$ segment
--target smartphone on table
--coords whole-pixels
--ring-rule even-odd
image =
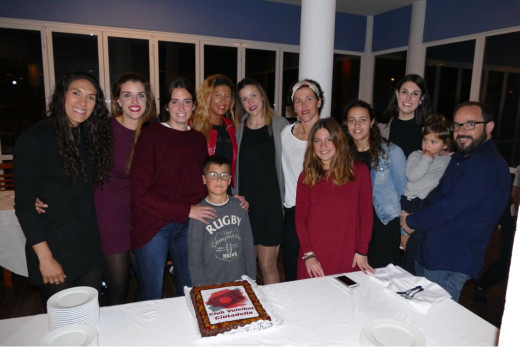
[[[357,287],[359,284],[347,276],[345,275],[341,275],[334,278],[336,278],[336,279],[345,285],[349,288]]]

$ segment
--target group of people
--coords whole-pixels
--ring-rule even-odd
[[[291,123],[275,113],[261,84],[249,77],[236,84],[223,74],[209,76],[196,93],[190,81],[180,78],[167,82],[161,91],[159,113],[148,80],[134,72],[121,75],[112,88],[110,117],[101,88],[95,78],[85,72],[68,73],[57,85],[46,118],[22,133],[15,146],[15,210],[27,239],[26,252],[31,284],[38,286],[44,302],[57,291],[82,284],[98,288],[103,279],[107,284],[106,305],[126,303],[130,268],[138,275],[138,300],[161,299],[166,260],[172,260],[177,295],[183,295],[183,287],[235,280],[244,274],[256,279],[257,262],[265,284],[280,282],[277,258],[282,244],[285,280],[294,280],[360,270],[368,274],[392,262],[442,285],[456,301],[466,279],[478,276],[491,233],[506,205],[509,189],[508,168],[492,142],[493,118],[485,105],[474,102],[462,103],[455,111],[453,123],[432,113],[424,79],[417,75],[408,75],[399,81],[382,121],[377,123],[374,109],[362,100],[353,101],[345,108],[342,125],[332,118],[319,118],[326,99],[318,82],[307,78],[294,84],[288,96],[298,121]]]

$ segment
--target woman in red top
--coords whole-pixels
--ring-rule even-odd
[[[367,260],[368,245],[371,237],[372,225],[372,192],[370,174],[365,164],[355,162],[347,147],[346,137],[338,123],[333,118],[327,118],[318,121],[312,128],[304,160],[304,168],[298,180],[296,200],[296,228],[301,247],[297,278],[302,279],[312,277],[318,277],[357,270],[374,272]]]

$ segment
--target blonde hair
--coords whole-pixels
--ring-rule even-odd
[[[216,82],[219,85],[227,85],[231,91],[231,102],[229,110],[230,118],[236,126],[238,123],[234,115],[235,97],[234,92],[234,85],[230,78],[222,74],[216,74],[207,77],[197,92],[197,105],[190,122],[191,127],[205,135],[208,140],[212,129],[212,125],[209,112],[210,102]]]
[[[325,118],[318,121],[311,130],[304,160],[304,172],[305,176],[303,183],[312,187],[318,182],[323,179],[328,179],[332,181],[333,185],[342,185],[355,180],[354,165],[354,159],[348,148],[346,136],[335,119],[331,118]],[[329,171],[325,175],[322,164],[314,149],[314,144],[315,134],[320,129],[324,129],[328,131],[335,147],[335,153],[331,161]]]
[[[121,75],[115,82],[112,88],[111,101],[111,109],[113,118],[121,117],[123,113],[122,107],[118,104],[117,100],[119,99],[122,85],[128,82],[134,82],[141,83],[144,87],[147,100],[145,111],[139,120],[137,129],[136,129],[133,142],[132,147],[125,171],[129,175],[133,159],[135,145],[141,132],[143,125],[148,122],[152,118],[157,118],[157,112],[155,100],[149,81],[143,76],[137,73],[129,72]]]
[[[265,91],[261,84],[255,79],[250,77],[246,77],[237,84],[236,93],[236,97],[237,101],[235,107],[235,115],[239,123],[240,123],[243,116],[246,112],[241,102],[239,94],[241,90],[247,86],[251,86],[256,87],[260,94],[263,100],[262,102],[263,110],[263,118],[265,125],[269,125],[272,119],[276,116],[270,104],[269,100]]]

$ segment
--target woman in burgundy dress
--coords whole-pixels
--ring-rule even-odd
[[[149,82],[141,75],[134,73],[125,73],[119,77],[112,87],[111,105],[112,109],[112,125],[114,160],[114,165],[109,173],[109,181],[100,189],[95,189],[94,200],[105,259],[103,271],[104,279],[107,286],[105,305],[113,305],[126,303],[130,265],[130,231],[131,227],[130,198],[130,172],[133,156],[134,147],[143,126],[151,119],[156,119],[156,111],[155,100]]]
[[[312,128],[304,160],[304,168],[298,180],[296,200],[296,228],[300,244],[300,257],[297,278],[301,279],[354,271],[375,272],[366,260],[372,229],[372,191],[369,170],[364,164],[355,162],[347,147],[346,137],[338,123],[333,118],[326,118],[318,121]]]

